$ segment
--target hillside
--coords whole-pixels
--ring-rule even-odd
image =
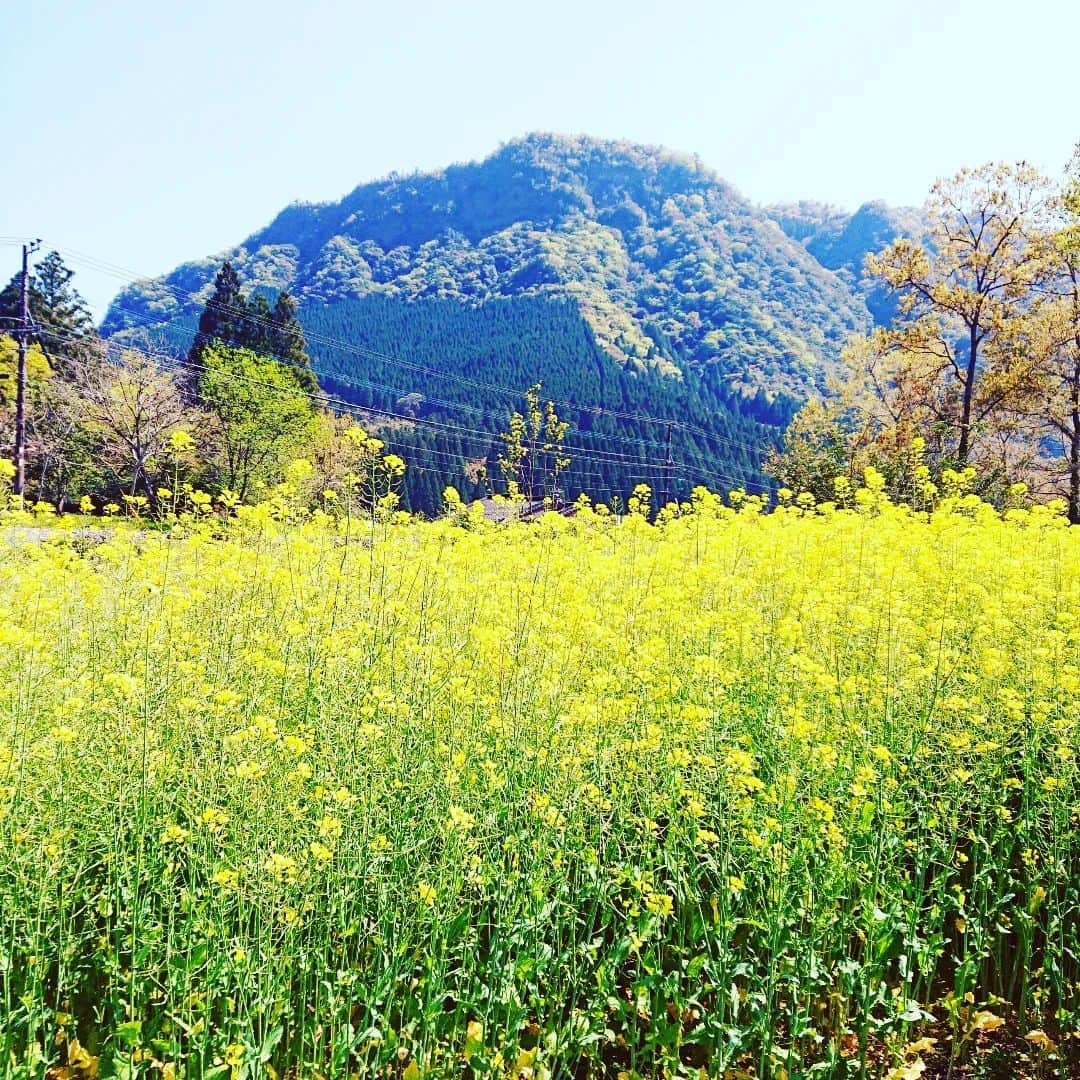
[[[765,208],[765,212],[776,221],[789,237],[800,242],[823,267],[836,273],[861,297],[875,323],[879,325],[889,323],[895,312],[895,302],[883,285],[863,278],[862,270],[866,255],[880,250],[899,236],[918,236],[926,229],[922,211],[915,208],[891,207],[880,201],[865,202],[853,215],[813,200],[790,204],[776,204]]]
[[[756,451],[776,439],[793,401],[821,387],[846,338],[872,324],[871,311],[855,280],[853,250],[877,235],[834,220],[804,235],[750,203],[695,157],[627,143],[536,134],[505,145],[484,161],[363,184],[338,203],[289,205],[265,228],[226,253],[182,265],[164,279],[137,283],[117,296],[102,326],[107,336],[147,325],[161,329],[179,351],[186,347],[214,273],[227,254],[248,286],[290,290],[299,300],[316,370],[343,398],[384,409],[413,394],[427,398],[427,421],[449,421],[485,434],[499,430],[513,402],[476,384],[521,390],[539,380],[547,393],[576,404],[645,412],[662,421],[695,417],[700,426],[723,437],[711,447],[694,446],[681,430],[674,435],[674,456],[688,484],[711,473],[760,486]],[[657,463],[666,428],[620,421],[608,433],[607,466],[622,439],[626,457]],[[627,468],[602,470],[604,485],[625,489],[632,478]],[[423,443],[415,424],[394,424],[396,441]],[[446,468],[446,457],[428,488],[463,472]],[[597,462],[600,433],[581,443]],[[580,414],[570,416],[575,433],[585,430]],[[469,382],[443,374],[467,369]],[[441,443],[434,452],[461,456]]]
[[[743,486],[758,490],[766,483],[759,470],[759,451],[775,442],[794,409],[793,398],[745,397],[709,386],[692,371],[677,379],[652,366],[630,376],[604,353],[574,302],[543,296],[505,297],[472,307],[447,299],[404,303],[392,297],[375,296],[303,307],[300,316],[316,340],[350,342],[350,347],[320,345],[319,372],[323,389],[372,412],[382,434],[411,465],[406,478],[407,506],[429,512],[439,507],[443,488],[450,482],[468,499],[486,493],[474,466],[484,462],[490,475],[497,476],[498,433],[506,428],[509,412],[522,407],[521,390],[542,376],[544,396],[559,402],[559,414],[572,425],[566,439],[571,463],[563,479],[563,491],[571,498],[584,491],[597,500],[625,499],[636,482],[646,482],[657,492],[685,498],[696,483],[722,490]],[[669,438],[673,467],[664,467]],[[408,366],[395,361],[396,356],[408,356]],[[576,402],[590,403],[588,408],[570,408]]]

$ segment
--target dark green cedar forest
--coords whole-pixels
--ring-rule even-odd
[[[571,425],[567,438],[572,461],[563,483],[564,496],[624,497],[638,481],[675,496],[701,482],[715,488],[771,486],[759,466],[803,398],[823,389],[847,337],[890,315],[887,301],[859,282],[862,255],[918,223],[877,203],[850,216],[812,204],[758,210],[695,157],[628,143],[535,134],[507,144],[485,161],[363,184],[337,204],[292,204],[265,228],[229,252],[179,267],[164,279],[135,283],[115,298],[101,330],[108,338],[153,329],[179,357],[198,349],[200,316],[226,255],[250,308],[270,317],[283,290],[296,299],[313,371],[324,391],[371,411],[365,419],[410,463],[405,500],[414,511],[434,512],[448,483],[472,497],[484,492],[480,463],[496,478],[497,435],[528,386],[538,383]]]
[[[629,378],[598,345],[586,321],[572,302],[533,296],[498,299],[474,308],[446,299],[405,304],[388,297],[374,296],[330,305],[311,305],[301,310],[302,320],[314,336],[347,340],[359,348],[320,347],[320,383],[326,392],[374,411],[380,436],[411,465],[406,476],[406,502],[414,510],[439,507],[445,483],[453,483],[465,498],[481,497],[489,490],[475,467],[484,462],[488,476],[497,481],[498,433],[506,428],[507,414],[522,407],[520,387],[527,387],[537,371],[543,372],[543,398],[556,400],[560,417],[571,422],[566,442],[571,463],[561,481],[566,498],[585,492],[597,500],[625,499],[636,481],[648,483],[657,494],[686,497],[694,483],[725,489],[763,484],[755,448],[773,444],[793,411],[794,400],[730,394],[721,398],[694,373],[675,379],[650,369]],[[665,471],[667,424],[670,420],[673,467]],[[405,368],[378,355],[407,356],[416,367]],[[575,402],[590,402],[590,408],[570,408]],[[489,384],[495,372],[500,386]]]

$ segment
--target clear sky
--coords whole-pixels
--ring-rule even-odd
[[[5,0],[3,6],[4,80],[0,119],[7,151],[0,177],[0,237],[40,236],[64,252],[79,251],[142,274],[155,274],[238,243],[291,201],[337,199],[361,182],[384,174],[484,157],[505,140],[536,130],[626,138],[694,152],[756,202],[815,198],[853,209],[868,198],[919,204],[935,177],[984,160],[1024,158],[1059,174],[1080,134],[1076,73],[1080,64],[1080,4],[1073,0],[546,0],[397,0],[292,0],[190,0],[184,3],[107,0]],[[69,258],[79,286],[99,315],[122,282]],[[0,242],[0,280],[17,270],[18,249]]]

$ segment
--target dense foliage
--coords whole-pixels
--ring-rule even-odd
[[[625,363],[719,364],[729,378],[746,384],[803,389],[820,376],[821,361],[835,354],[847,333],[866,322],[866,309],[797,245],[694,158],[623,143],[535,135],[509,144],[483,163],[363,185],[336,205],[294,205],[230,255],[245,281],[291,290],[303,301],[327,301],[378,293],[414,298],[449,296],[474,304],[498,296],[534,293],[573,297],[582,308],[603,346]],[[159,319],[183,312],[184,306],[165,286],[193,293],[205,289],[217,265],[206,261],[184,265],[163,281],[138,284],[121,294],[106,321],[107,333],[131,324],[133,312]],[[663,349],[649,335],[650,325],[664,337]]]
[[[315,411],[299,379],[306,368],[281,363],[245,348],[227,347],[216,343],[200,350],[198,364],[198,398],[206,410],[205,426],[212,431],[219,449],[212,486],[232,492],[239,501],[249,499],[256,490],[265,489],[282,477],[284,463],[300,456],[309,449],[315,429]]]
[[[442,491],[450,483],[469,499],[500,489],[496,459],[501,446],[498,437],[536,372],[543,372],[541,398],[555,401],[560,417],[570,425],[564,444],[570,463],[559,480],[563,496],[568,502],[584,491],[597,501],[626,500],[636,483],[649,483],[658,495],[685,498],[696,484],[761,490],[769,484],[760,471],[760,448],[776,444],[795,402],[731,394],[692,373],[676,379],[650,368],[636,373],[611,362],[573,302],[534,297],[495,300],[474,308],[447,299],[406,303],[394,297],[375,297],[302,308],[301,316],[311,335],[315,366],[323,389],[366,410],[366,420],[409,465],[405,493],[406,507],[429,514],[441,509]],[[672,466],[666,469],[669,428]]]
[[[491,528],[459,505],[451,518],[423,525],[390,515],[297,514],[287,488],[228,527],[185,519],[170,537],[122,532],[0,549],[0,1064],[6,1076],[162,1078],[573,1076],[917,1077],[931,1061],[950,1074],[1005,1033],[1013,1048],[998,1075],[1015,1076],[1023,1053],[1033,1076],[1075,1076],[1080,983],[1077,726],[1080,722],[1080,533],[1043,508],[1000,516],[971,496],[939,499],[931,515],[890,507],[873,475],[868,488],[814,514],[787,507],[764,517],[752,498],[731,509],[701,490],[682,515],[655,524],[594,513]]]
[[[508,144],[484,162],[364,184],[337,204],[292,206],[228,255],[245,283],[290,290],[306,307],[376,294],[412,299],[449,297],[470,305],[521,294],[572,298],[588,320],[601,347],[620,363],[664,370],[715,367],[727,385],[802,393],[820,381],[849,333],[870,323],[861,298],[695,158],[647,147],[582,138],[532,136]],[[164,279],[134,284],[118,296],[103,325],[109,335],[147,319],[160,324],[192,312],[207,297],[219,261],[212,259],[183,265]]]
[[[865,203],[853,215],[814,201],[804,201],[794,204],[777,204],[767,207],[766,211],[788,235],[802,243],[820,264],[836,273],[862,297],[876,325],[885,326],[891,322],[897,311],[897,299],[881,281],[864,273],[865,259],[899,238],[920,238],[928,231],[928,222],[924,213],[917,209],[891,207],[880,201]]]

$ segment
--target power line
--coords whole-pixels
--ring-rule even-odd
[[[493,437],[490,431],[444,424],[424,418],[394,412],[374,406],[359,405],[323,392],[308,391],[298,385],[292,388],[232,372],[209,368],[204,364],[188,364],[194,370],[213,373],[236,382],[259,386],[272,392],[306,399],[340,414],[363,418],[373,415],[410,424],[424,425],[439,432],[472,438],[490,446]],[[584,447],[562,446],[563,450],[576,455],[578,459],[599,466],[620,467],[640,478],[643,471],[659,472],[659,468],[643,453],[639,459]],[[417,452],[440,455],[453,463],[456,469],[464,470],[468,459],[466,454],[462,460],[453,454],[418,444],[409,447],[409,454]],[[43,335],[64,342],[80,342],[78,335],[42,330]],[[704,470],[672,464],[670,468],[692,475],[704,475]],[[726,482],[741,486],[742,482],[736,478],[715,472],[708,474],[717,478],[724,477]],[[587,473],[579,468],[579,475],[602,479],[602,473]],[[640,443],[641,448],[646,449],[649,444]]]
[[[305,340],[380,360],[385,364],[414,372],[451,380],[474,388],[519,398],[521,390],[443,370],[375,350],[369,347],[316,333],[305,333]],[[680,429],[723,442],[736,448],[758,453],[761,449],[687,422],[641,413],[632,413],[604,406],[553,399],[554,405],[584,413],[661,426],[676,424]],[[166,291],[189,305],[199,304],[198,292],[188,292],[170,284],[161,278],[141,276],[128,269],[69,248],[57,248],[74,259],[130,283],[147,282]],[[270,320],[239,308],[222,306],[227,313],[256,325],[270,325]],[[138,314],[118,305],[113,305],[131,315]],[[323,372],[325,377],[335,379],[333,373]],[[153,325],[153,320],[142,316],[148,324]]]
[[[484,432],[418,417],[409,413],[395,413],[373,405],[361,407],[399,419],[422,424],[452,432],[473,435],[486,434],[490,436],[506,422],[505,416],[495,416],[481,409],[458,403],[425,396],[425,403],[438,405],[449,410],[468,413],[490,423],[490,430]],[[401,394],[401,388],[375,382],[350,379],[313,366],[312,370],[316,375],[336,384],[354,389],[380,391],[394,395]],[[748,451],[754,456],[760,455],[760,448],[732,440],[721,434],[671,420],[655,421],[663,423],[669,432],[674,428],[695,433],[700,437]],[[666,451],[666,446],[657,442],[575,428],[575,437],[582,439],[615,442],[635,447]],[[126,314],[142,322],[151,329],[169,327],[191,336],[194,342],[198,335],[197,329],[171,321],[155,320],[140,312],[118,305],[114,305]],[[579,453],[606,454],[614,461],[621,456],[567,443],[567,448]],[[625,457],[621,460],[635,463],[648,455]],[[288,362],[287,358],[277,356],[283,362]],[[264,321],[256,316],[251,316],[256,321]]]
[[[584,414],[622,419],[643,424],[664,425],[666,436],[665,444],[577,427],[573,434],[575,441],[617,443],[634,448],[638,453],[618,453],[590,445],[564,444],[564,449],[578,458],[629,472],[654,468],[648,450],[664,450],[664,491],[666,495],[672,472],[722,477],[731,483],[742,483],[737,478],[698,467],[676,465],[672,456],[671,441],[674,428],[691,436],[758,456],[762,449],[688,422],[582,403],[552,400],[557,404]],[[478,423],[490,425],[488,429],[442,422],[373,405],[365,405],[320,391],[310,399],[332,409],[355,415],[373,416],[427,428],[442,435],[491,444],[495,430],[507,419],[461,403],[425,396],[425,402],[443,409],[471,414]],[[356,355],[374,358],[385,365],[519,398],[522,391],[435,368],[322,334],[305,335],[312,341]],[[148,280],[188,305],[198,303],[198,294],[186,292],[160,279],[137,279],[123,268],[70,249],[61,249],[87,265],[128,280]],[[185,316],[182,310],[163,321],[115,303],[113,308],[151,328],[169,330],[199,338],[198,328],[180,322]],[[312,367],[314,374],[339,386],[376,393],[399,394],[402,388],[371,381],[355,380],[333,372]],[[228,312],[255,325],[272,325],[271,319],[229,306]],[[428,452],[430,448],[417,445],[409,451]],[[287,364],[287,357],[276,357]]]
[[[397,413],[378,406],[356,406],[388,417],[424,425],[450,433],[473,437],[492,437],[497,429],[506,422],[505,416],[494,416],[486,411],[462,404],[425,396],[424,402],[439,405],[449,410],[469,413],[491,424],[488,430],[464,427],[415,416],[410,413]],[[575,437],[583,439],[593,439],[619,443],[643,449],[665,450],[664,445],[646,440],[576,428]],[[369,381],[353,380],[312,367],[313,373],[334,383],[356,389],[381,391],[395,395],[401,392],[400,388]],[[636,456],[622,455],[567,443],[566,449],[580,454],[603,455],[613,462],[639,463],[642,459],[649,460],[645,454]],[[143,322],[150,328],[171,327],[195,338],[199,332],[189,326],[178,325],[172,322],[155,321],[142,313],[117,305],[125,313]],[[664,421],[669,429],[681,426],[675,421]],[[338,397],[338,401],[354,407],[358,404]],[[289,363],[287,358],[275,356],[280,362]],[[707,437],[714,437],[713,433],[702,433]],[[723,436],[715,435],[721,441],[726,441]],[[329,400],[332,395],[322,391]]]

